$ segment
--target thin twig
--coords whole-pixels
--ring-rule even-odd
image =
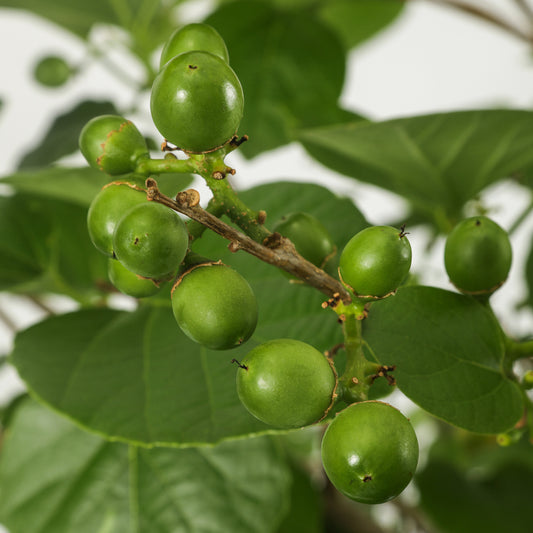
[[[13,333],[16,333],[18,329],[17,325],[15,323],[8,314],[4,312],[0,306],[0,321],[4,323],[9,330]]]
[[[529,4],[527,0],[515,0],[515,2],[522,12],[527,18],[531,26],[533,27],[533,7]]]
[[[533,44],[533,33],[526,33],[508,21],[502,18],[500,15],[488,10],[460,0],[429,0],[430,2],[452,8],[466,13],[493,25],[522,40],[529,44]],[[405,2],[412,1],[414,0],[399,0]]]
[[[350,302],[350,295],[341,283],[299,255],[291,242],[277,233],[271,234],[272,238],[263,243],[259,243],[240,231],[224,222],[195,203],[188,200],[187,194],[181,192],[175,200],[166,196],[160,192],[154,179],[150,178],[146,181],[148,199],[162,204],[183,214],[205,226],[229,241],[232,251],[243,250],[265,262],[273,265],[290,273],[329,296],[337,295],[346,303]]]

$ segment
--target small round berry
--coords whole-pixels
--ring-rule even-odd
[[[80,150],[89,164],[111,175],[119,175],[134,172],[139,159],[149,157],[148,148],[144,138],[134,124],[123,117],[115,115],[104,115],[92,118],[83,128],[80,134],[79,141]]]
[[[320,221],[315,217],[307,213],[297,212],[284,216],[272,229],[291,240],[300,255],[318,267],[323,267],[328,259],[334,253],[336,248],[331,236],[328,231]]]
[[[512,261],[512,248],[507,232],[496,223],[485,216],[476,216],[464,220],[457,224],[447,238],[444,255],[445,267],[451,282],[462,292],[469,294],[490,294],[500,287],[508,277]]]
[[[337,380],[336,375],[328,359],[314,347],[301,341],[289,339],[277,339],[261,344],[248,353],[239,365],[237,376],[237,390],[239,398],[248,411],[257,418],[267,424],[282,428],[291,428],[302,427],[319,421],[326,415],[333,402]]]
[[[225,43],[221,36],[212,26],[204,23],[191,23],[180,28],[173,33],[165,44],[161,54],[160,65],[160,69],[170,60],[174,57],[182,53],[193,51],[207,51],[219,57],[227,63],[229,62],[229,54]]]
[[[342,281],[360,298],[383,298],[395,291],[406,277],[409,271],[411,263],[411,246],[403,230],[394,228],[390,226],[372,226],[359,232],[347,243],[340,257],[339,272]]]
[[[118,260],[110,258],[108,261],[108,275],[109,279],[116,289],[125,294],[137,298],[142,298],[152,296],[160,291],[160,286],[151,279],[142,278],[125,268]]]
[[[96,248],[103,253],[111,257],[114,255],[113,244],[113,238],[116,226],[121,217],[132,207],[139,204],[147,202],[146,193],[144,189],[138,184],[127,181],[116,181],[105,185],[95,197],[91,203],[88,211],[87,220],[87,224],[90,238]]]
[[[248,340],[255,330],[258,314],[256,298],[248,282],[237,272],[226,265],[207,263],[195,267],[185,273],[174,286],[172,294],[172,304],[174,315],[179,326],[187,336],[196,342],[214,350],[224,350],[233,348]]]
[[[188,248],[188,233],[184,223],[176,212],[161,204],[154,202],[146,202],[133,207],[124,214],[116,226],[113,241],[113,248],[116,256],[123,265],[129,270],[140,276],[157,280],[168,279],[171,274],[175,273],[184,258]]]
[[[41,58],[35,66],[33,74],[36,81],[38,81],[41,85],[52,88],[56,88],[65,84],[71,76],[73,72],[72,67],[60,56],[51,55]]]
[[[376,504],[388,501],[402,492],[409,483],[415,472],[418,460],[419,447],[415,432],[409,421],[400,411],[388,404],[376,400],[352,404],[337,414],[327,429],[322,440],[321,452],[323,465],[328,478],[339,491],[349,498],[362,503]]]
[[[152,87],[151,98],[151,113],[155,125],[164,138],[186,152],[199,153],[212,151],[224,145],[235,135],[242,118],[244,102],[242,87],[236,75],[226,62],[219,57],[205,51],[194,51],[181,54],[168,61],[157,76]]]

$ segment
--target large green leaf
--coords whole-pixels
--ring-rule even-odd
[[[394,0],[331,0],[316,4],[319,16],[340,35],[347,48],[351,48],[358,45],[373,36],[396,19],[403,9],[405,3]]]
[[[0,182],[12,186],[16,191],[46,198],[53,198],[82,206],[88,207],[92,199],[104,185],[110,181],[111,177],[100,171],[91,167],[57,167],[53,166],[39,170],[19,172],[1,178]]]
[[[78,141],[79,135],[84,125],[95,116],[118,113],[113,103],[105,101],[101,102],[88,100],[78,103],[75,107],[55,118],[44,135],[38,147],[27,153],[20,159],[19,168],[23,169],[46,166],[65,156],[69,155],[78,150]]]
[[[147,3],[142,0],[123,0],[119,2],[104,0],[96,0],[89,2],[81,0],[48,0],[44,2],[40,0],[0,0],[0,7],[5,7],[22,9],[47,19],[59,25],[85,39],[93,25],[99,23],[119,25],[133,32],[142,46],[147,50],[152,49],[165,39],[169,32],[169,25],[173,23],[168,10],[180,1],[178,0],[164,3],[159,0]]]
[[[337,104],[344,83],[345,67],[345,51],[338,37],[309,10],[282,11],[265,2],[250,2],[243,0],[223,6],[206,20],[222,34],[230,53],[230,63],[242,82],[245,98],[245,112],[239,131],[250,136],[250,141],[241,147],[247,157],[280,146],[294,139],[295,130],[300,127],[310,127],[353,119],[354,115],[339,109]]]
[[[9,197],[0,197],[0,289],[27,292],[56,292],[69,295],[83,301],[87,298],[100,296],[100,285],[107,280],[107,259],[95,249],[90,240],[86,226],[86,208],[77,205],[45,198],[22,195],[16,195]]]
[[[242,252],[231,254],[227,249],[227,242],[212,233],[206,233],[197,244],[197,251],[235,266],[251,283],[259,301],[259,324],[252,341],[232,351],[210,351],[192,342],[183,335],[176,324],[169,303],[157,299],[158,306],[145,305],[134,313],[120,313],[109,310],[90,310],[52,318],[17,335],[12,360],[31,390],[44,401],[91,429],[112,437],[136,442],[183,444],[215,442],[226,438],[271,430],[247,413],[238,400],[235,388],[235,367],[230,363],[233,358],[239,359],[258,342],[274,338],[287,337],[301,339],[324,351],[341,341],[342,333],[334,313],[321,307],[325,297],[311,288],[293,283],[274,268]],[[261,186],[242,194],[243,199],[254,207],[263,206],[274,219],[289,210],[305,210],[319,217],[332,231],[339,215],[346,224],[336,236],[340,246],[366,222],[349,200],[340,198],[318,186],[286,183]]]
[[[65,167],[54,166],[39,170],[20,172],[0,178],[0,183],[6,183],[19,192],[41,197],[55,199],[79,205],[88,208],[92,200],[104,185],[111,181],[127,179],[131,175],[110,176],[98,170],[88,166],[80,167]],[[189,185],[192,180],[191,174],[165,174],[158,177],[158,186],[163,193],[172,196]]]
[[[401,288],[396,295],[373,305],[364,330],[365,338],[378,361],[385,365],[396,365],[395,375],[399,388],[412,400],[430,413],[462,428],[478,433],[499,433],[509,429],[522,417],[523,403],[521,391],[516,383],[507,378],[503,369],[504,350],[499,326],[491,314],[480,304],[472,298],[440,289],[420,286]]]
[[[12,533],[115,533],[173,533],[177,531],[223,533],[230,531],[246,531],[252,533],[265,533],[274,531],[284,512],[289,490],[290,475],[277,447],[268,438],[243,440],[212,447],[180,449],[140,449],[106,441],[80,430],[69,422],[34,402],[26,402],[18,408],[0,457],[0,522],[6,525]]]
[[[18,197],[0,197],[0,290],[9,289],[28,282],[42,275],[46,268],[50,257],[50,253],[46,245],[46,237],[51,230],[51,222],[43,213],[39,205],[26,199]]]
[[[431,217],[437,212],[456,217],[465,203],[490,184],[519,172],[533,163],[533,112],[514,110],[481,110],[439,114],[392,120],[373,124],[363,123],[345,124],[301,131],[299,138],[310,153],[322,163],[346,175],[387,189],[405,197],[420,211]]]
[[[441,435],[429,453],[429,459],[415,478],[421,499],[421,507],[442,533],[470,533],[474,531],[482,531],[486,533],[499,533],[506,530],[515,533],[527,533],[531,531],[531,517],[530,504],[533,491],[533,450],[531,444],[526,441],[507,447],[500,447],[494,442],[476,442],[464,435],[456,436],[454,442],[448,437]]]

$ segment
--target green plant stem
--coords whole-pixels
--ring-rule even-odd
[[[511,339],[507,338],[506,347],[506,355],[511,361],[515,361],[519,359],[524,358],[533,357],[533,339],[531,340],[520,342],[514,341]]]
[[[522,212],[520,213],[511,226],[508,231],[508,234],[511,235],[520,227],[522,223],[526,220],[533,210],[533,197],[530,202]]]
[[[209,176],[204,176],[207,184],[213,193],[214,203],[217,204],[223,213],[249,236],[257,242],[263,243],[272,233],[261,224],[264,220],[264,215],[251,209],[240,199],[231,186],[227,178],[220,180],[215,179]]]
[[[174,157],[165,157],[167,158],[159,159],[143,158],[138,161],[136,166],[135,173],[145,176],[149,176],[154,174],[171,173],[188,173],[195,172],[195,167],[189,159],[178,159]]]
[[[357,319],[356,315],[350,314],[345,316],[343,323],[344,344],[347,360],[345,370],[340,379],[344,400],[350,403],[354,401],[363,401],[367,399],[369,386],[366,379],[368,369],[370,364],[364,356],[363,351],[362,324],[362,320]]]

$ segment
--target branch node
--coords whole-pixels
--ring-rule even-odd
[[[176,201],[183,207],[194,207],[198,205],[200,201],[200,194],[194,189],[188,189],[185,191],[179,192],[176,197]]]
[[[228,244],[228,248],[231,253],[235,253],[241,249],[242,248],[241,245],[237,242],[233,241]]]
[[[263,242],[263,245],[268,248],[273,249],[279,248],[282,244],[283,240],[283,236],[279,233],[278,232],[274,232],[265,238]]]

